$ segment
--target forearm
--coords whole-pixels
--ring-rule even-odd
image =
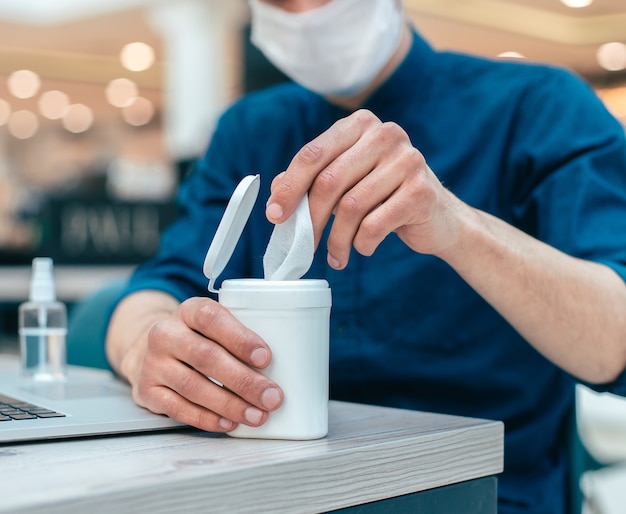
[[[494,217],[466,206],[457,243],[441,256],[531,344],[542,354],[573,375],[592,383],[605,383],[614,380],[626,367],[626,286],[620,276],[607,266],[571,257],[535,239]]]
[[[107,333],[106,344],[106,355],[112,367],[124,378],[129,379],[129,360],[139,359],[145,348],[149,331],[157,322],[169,316],[175,311],[179,304],[177,300],[168,294],[159,291],[147,290],[132,294],[122,300],[115,310],[111,319]]]

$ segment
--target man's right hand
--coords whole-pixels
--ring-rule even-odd
[[[277,409],[284,399],[280,387],[256,370],[266,368],[271,360],[271,349],[258,335],[241,324],[228,310],[209,298],[191,298],[180,304],[169,295],[155,291],[142,291],[129,296],[120,303],[113,314],[107,336],[107,355],[112,366],[131,384],[133,397],[137,404],[155,412],[207,431],[222,432],[233,430],[240,422],[252,426],[260,426],[267,420],[270,412]],[[215,383],[207,377],[219,382],[223,387]]]

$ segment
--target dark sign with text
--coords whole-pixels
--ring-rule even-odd
[[[45,223],[49,228],[49,232],[44,235],[44,246],[57,263],[99,264],[139,263],[154,255],[158,249],[160,233],[175,217],[175,209],[171,203],[151,203],[145,202],[129,203],[73,200],[53,200],[49,206],[49,219]]]

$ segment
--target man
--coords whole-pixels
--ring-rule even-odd
[[[576,379],[600,389],[626,394],[626,144],[623,130],[586,86],[566,72],[541,66],[489,61],[456,54],[434,52],[404,21],[401,0],[251,0],[254,43],[295,82],[244,97],[223,115],[208,151],[180,190],[181,218],[164,234],[159,255],[137,271],[111,319],[106,350],[113,367],[131,383],[137,403],[208,431],[229,431],[239,422],[258,427],[284,400],[280,387],[257,372],[270,364],[271,348],[206,295],[206,282],[199,268],[230,194],[243,176],[260,172],[263,188],[243,239],[221,278],[262,276],[261,261],[273,224],[286,220],[307,190],[318,252],[308,276],[328,279],[334,293],[331,332],[331,396],[340,399],[504,420],[505,424],[505,470],[499,481],[499,513],[557,513],[565,511],[566,434]],[[220,388],[205,377],[212,376],[227,387]]]

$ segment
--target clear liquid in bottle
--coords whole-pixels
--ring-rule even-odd
[[[57,301],[52,274],[52,263],[51,259],[38,258],[33,260],[33,274],[31,280],[30,296],[29,301],[19,305],[19,321],[20,353],[23,373],[28,378],[40,381],[49,381],[64,380],[66,373],[66,347],[67,317],[65,305],[61,302]]]

